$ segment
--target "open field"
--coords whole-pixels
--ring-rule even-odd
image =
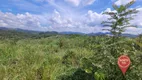
[[[137,38],[120,38],[119,42],[117,42],[113,44],[111,44],[111,37],[107,36],[93,36],[69,35],[53,35],[55,36],[45,37],[47,38],[34,39],[30,38],[17,40],[13,39],[2,39],[0,42],[0,80],[122,80],[123,76],[117,65],[117,59],[121,54],[126,53],[129,55],[132,63],[125,76],[127,80],[141,80],[142,78],[142,41],[141,43],[142,39],[141,37]]]

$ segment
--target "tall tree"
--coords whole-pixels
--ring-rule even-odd
[[[105,29],[103,30],[107,30],[111,32],[114,37],[115,38],[119,38],[117,37],[121,36],[122,32],[124,32],[126,28],[131,27],[137,27],[135,25],[131,25],[129,21],[132,20],[133,20],[133,18],[138,11],[137,10],[133,8],[134,9],[130,8],[132,9],[129,8],[135,3],[135,0],[132,0],[132,1],[128,3],[125,5],[121,5],[119,6],[115,4],[113,4],[113,7],[115,11],[108,12],[104,12],[105,15],[109,15],[110,17],[107,21],[103,21],[102,23],[104,27],[110,27],[110,29]]]

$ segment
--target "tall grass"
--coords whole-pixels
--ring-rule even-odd
[[[83,44],[84,37],[79,37],[71,38],[73,37],[68,38],[63,36],[52,36],[54,37],[50,37],[41,39],[25,39],[17,41],[11,40],[6,40],[0,41],[0,80],[41,80],[39,79],[48,80],[55,80],[57,76],[64,73],[65,72],[70,68],[68,67],[62,63],[63,61],[63,57],[67,54],[73,53],[76,57],[71,59],[71,65],[73,64],[75,65],[71,67],[79,67],[79,61],[82,58],[80,57],[89,56],[93,53],[85,48],[81,47],[82,42]],[[75,63],[76,60],[78,63]]]
[[[11,40],[1,40],[0,43],[0,80],[80,80],[93,79],[92,76],[94,76],[90,73],[93,71],[99,71],[99,72],[94,74],[99,74],[100,72],[101,70],[104,75],[109,77],[115,78],[116,76],[120,77],[122,76],[117,74],[122,72],[118,69],[113,69],[114,67],[111,68],[109,64],[107,63],[110,63],[115,64],[111,66],[116,66],[115,63],[116,59],[113,58],[110,54],[111,47],[106,47],[109,42],[110,37],[103,36],[99,37],[79,36],[61,36],[56,35],[58,36],[53,36],[46,38],[37,39],[33,39]],[[121,41],[125,42],[125,46],[124,43],[118,44],[122,46],[120,47],[116,47],[119,51],[115,53],[118,53],[125,52],[130,54],[130,58],[132,59],[132,66],[130,67],[129,74],[125,76],[130,80],[134,80],[135,76],[139,77],[135,79],[137,79],[141,80],[142,78],[142,71],[141,73],[142,66],[140,63],[142,59],[141,48],[139,45],[141,45],[142,43],[136,43],[138,39],[123,38]],[[111,73],[112,69],[115,72],[114,70],[116,70],[116,74]],[[92,68],[92,64],[93,62],[93,66],[97,66],[97,68]],[[82,63],[82,61],[83,60],[86,62]]]

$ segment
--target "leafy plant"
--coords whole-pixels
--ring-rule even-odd
[[[110,31],[114,37],[115,38],[119,38],[117,37],[121,36],[122,32],[124,32],[126,28],[131,27],[136,27],[136,25],[131,25],[129,21],[132,20],[135,15],[138,11],[139,10],[133,9],[129,9],[135,2],[135,0],[132,0],[132,1],[126,4],[127,5],[122,5],[118,6],[115,4],[113,4],[113,7],[115,11],[108,12],[104,12],[105,15],[109,15],[111,17],[107,19],[109,20],[107,21],[103,21],[102,23],[104,27],[108,27],[111,29],[102,29],[105,30]]]

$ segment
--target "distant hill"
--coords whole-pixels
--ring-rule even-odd
[[[30,38],[34,39],[32,38],[36,39],[43,38],[56,35],[60,35],[59,34],[58,32],[50,31],[46,32],[36,31],[28,30],[18,29],[14,29],[8,28],[0,27],[0,39],[23,39]]]
[[[13,29],[1,28],[0,29],[0,39],[22,39],[29,38],[33,36],[33,34],[26,33],[24,32],[20,32]]]
[[[89,33],[87,34],[79,32],[69,32],[71,31],[67,32],[63,32],[49,31],[45,32],[39,31],[26,30],[17,28],[14,29],[10,28],[0,27],[0,38],[16,38],[14,37],[19,38],[42,38],[43,36],[43,38],[55,35],[70,35],[74,34],[83,35],[95,36],[104,35],[110,35],[112,34],[108,32],[102,33],[104,32],[93,33]],[[122,34],[122,36],[131,37],[136,37],[139,35],[126,34]]]
[[[0,26],[0,30],[9,30],[9,28],[1,27]]]
[[[68,31],[70,32],[60,32],[60,34],[74,34],[85,35],[85,33],[77,32],[72,32]]]
[[[110,35],[112,34],[108,32],[102,33],[104,32],[100,32],[96,33],[90,33],[87,35],[92,36],[105,35]]]
[[[21,32],[23,32],[35,34],[42,32],[43,31],[37,31],[29,30],[19,29],[21,28],[17,28],[14,30]]]
[[[109,36],[113,35],[109,32],[101,33],[103,32],[99,32],[97,33],[90,33],[87,35],[93,36],[106,35],[111,35]],[[127,34],[122,34],[122,36],[129,37],[137,37],[139,35]]]

